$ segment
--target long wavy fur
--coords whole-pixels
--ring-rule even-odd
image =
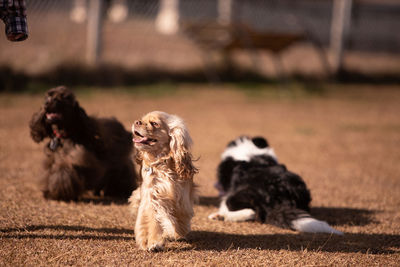
[[[31,137],[35,142],[40,143],[45,139],[49,139],[45,146],[44,174],[41,180],[42,191],[45,198],[60,200],[78,200],[87,191],[92,191],[98,195],[102,194],[106,196],[127,198],[136,187],[136,176],[131,158],[132,148],[132,136],[115,118],[97,118],[88,116],[71,91],[62,85],[46,92],[44,103],[37,112],[33,114],[29,124]]]
[[[197,170],[193,163],[191,151],[192,140],[184,123],[179,117],[158,111],[154,111],[147,114],[133,125],[134,136],[138,144],[136,160],[142,166],[141,170],[142,182],[141,187],[133,193],[130,199],[130,209],[133,214],[137,213],[135,228],[135,239],[140,248],[154,251],[163,249],[166,240],[184,238],[190,230],[190,222],[193,215],[193,204],[195,197],[195,186],[193,182],[193,177]]]

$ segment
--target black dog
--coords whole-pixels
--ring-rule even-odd
[[[110,197],[128,198],[136,187],[136,176],[131,158],[133,146],[131,133],[125,130],[122,124],[113,118],[95,118],[87,115],[83,108],[81,108],[73,93],[65,87],[61,86],[51,89],[46,93],[44,104],[37,113],[33,114],[30,124],[31,138],[38,143],[46,138],[50,139],[45,148],[45,157],[44,165],[45,171],[42,181],[42,190],[45,198],[59,200],[78,200],[85,191],[92,190],[97,195],[103,194]]]
[[[314,219],[309,213],[311,198],[310,193],[301,177],[287,170],[285,165],[279,164],[273,149],[269,147],[267,140],[261,137],[250,138],[246,137],[241,137],[230,142],[222,155],[222,161],[218,168],[218,180],[216,187],[219,191],[222,198],[219,211],[210,215],[209,219],[218,219],[230,221],[237,221],[256,220],[268,223],[284,228],[288,228],[304,232],[321,232],[339,234],[343,234],[332,228],[325,222]]]

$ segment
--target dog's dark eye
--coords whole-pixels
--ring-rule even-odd
[[[159,127],[159,124],[156,122],[152,122],[154,121],[150,122],[150,124],[154,127]]]
[[[261,149],[264,148],[269,147],[268,141],[265,138],[261,137],[255,137],[251,139],[253,140],[251,141],[255,144],[254,145]]]

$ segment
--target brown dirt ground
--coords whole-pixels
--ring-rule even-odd
[[[161,110],[179,115],[185,119],[194,140],[194,153],[199,159],[196,163],[200,170],[195,179],[199,187],[200,202],[195,206],[195,216],[192,222],[192,230],[187,241],[168,243],[166,252],[152,253],[137,250],[134,239],[134,218],[130,215],[126,204],[95,200],[73,203],[45,201],[37,187],[37,180],[41,173],[42,145],[35,144],[29,137],[28,122],[32,113],[37,110],[42,100],[42,95],[22,95],[0,94],[0,266],[36,266],[59,265],[98,266],[155,265],[197,266],[234,265],[248,266],[317,265],[398,266],[400,259],[400,116],[400,91],[398,86],[349,86],[336,90],[329,89],[321,96],[312,96],[281,89],[274,91],[233,90],[230,85],[217,88],[202,86],[180,85],[178,90],[168,90],[163,93],[140,92],[133,93],[122,90],[106,91],[83,91],[78,93],[79,100],[88,113],[100,116],[116,116],[128,128],[135,119],[151,110]],[[302,234],[255,222],[233,223],[207,220],[207,215],[216,210],[216,191],[213,187],[219,157],[227,142],[241,134],[266,136],[282,161],[291,170],[303,176],[312,193],[312,214],[344,232],[344,236]]]

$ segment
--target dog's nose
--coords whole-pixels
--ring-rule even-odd
[[[142,121],[138,120],[136,120],[135,123],[135,125],[139,126],[142,125]]]

